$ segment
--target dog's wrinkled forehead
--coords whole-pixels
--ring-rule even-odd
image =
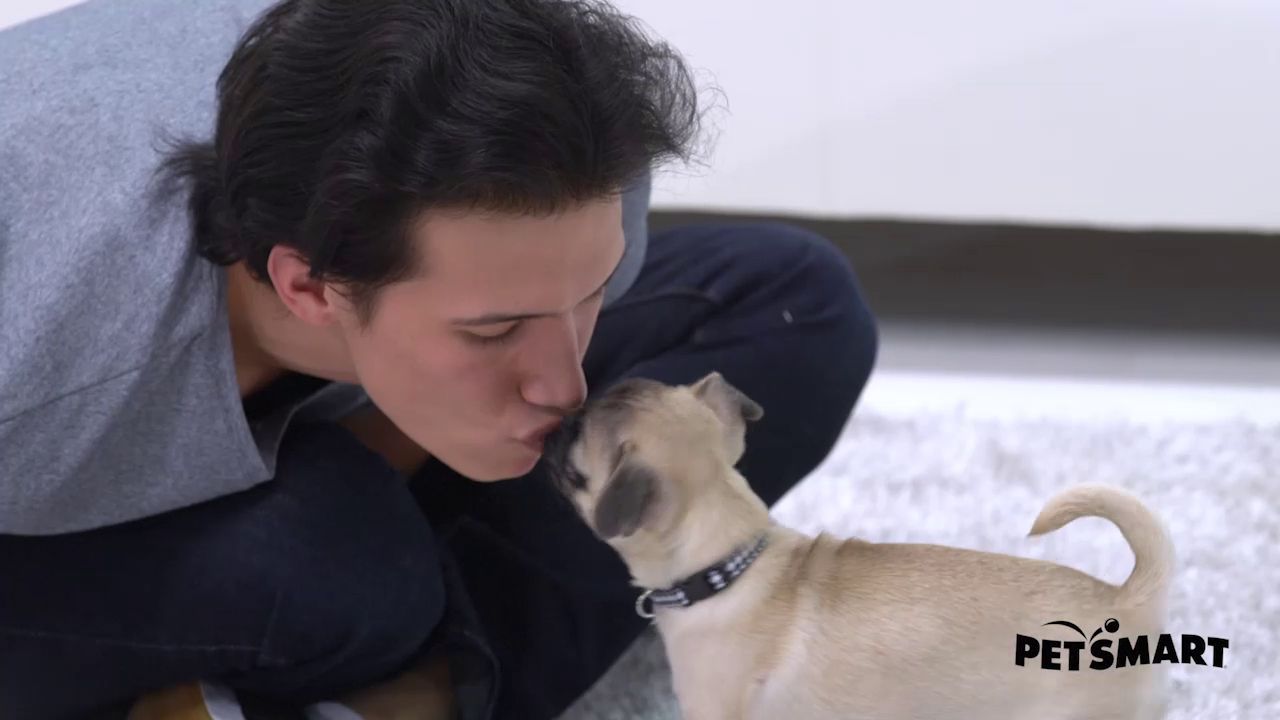
[[[594,430],[601,433],[613,444],[619,443],[621,430],[648,401],[655,401],[671,388],[659,382],[642,378],[632,378],[617,383],[603,394],[589,403],[583,412],[584,417],[592,424]]]
[[[591,401],[579,412],[564,419],[560,427],[548,440],[546,458],[554,477],[563,486],[581,490],[586,481],[572,465],[570,454],[574,446],[583,439],[584,426],[590,424],[592,436],[609,449],[621,446],[623,432],[632,418],[647,402],[659,399],[669,388],[658,382],[641,378],[635,378],[619,382]]]

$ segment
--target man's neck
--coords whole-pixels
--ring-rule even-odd
[[[241,397],[245,398],[261,390],[289,372],[297,372],[333,381],[354,382],[354,374],[350,372],[340,338],[326,329],[307,325],[289,313],[270,287],[254,279],[241,263],[226,268],[228,287],[227,299],[230,329],[237,380]]]

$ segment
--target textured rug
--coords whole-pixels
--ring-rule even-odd
[[[1225,668],[1173,665],[1169,720],[1280,719],[1280,578],[1280,424],[1256,419],[1188,420],[1035,416],[991,417],[969,413],[963,406],[923,411],[861,407],[828,460],[775,508],[774,516],[783,523],[810,532],[822,530],[880,541],[930,542],[1053,560],[1120,583],[1131,569],[1132,555],[1114,525],[1086,517],[1043,539],[1024,537],[1040,507],[1055,492],[1077,481],[1107,481],[1135,492],[1167,521],[1177,547],[1178,563],[1169,632],[1228,638]],[[672,720],[679,718],[660,641],[650,632],[565,716],[565,720]]]

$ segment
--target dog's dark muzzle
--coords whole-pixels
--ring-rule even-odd
[[[572,466],[569,457],[570,450],[580,435],[582,424],[582,412],[565,417],[558,428],[545,439],[543,460],[549,476],[558,488],[564,493],[584,487],[584,479]]]

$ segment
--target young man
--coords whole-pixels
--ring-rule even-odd
[[[319,717],[376,717],[388,691],[428,717],[551,719],[594,682],[643,629],[623,566],[540,477],[541,438],[591,395],[628,376],[686,383],[716,369],[767,411],[751,429],[741,469],[770,504],[826,457],[874,365],[876,332],[849,265],[826,241],[785,225],[696,226],[648,234],[648,171],[697,150],[697,93],[678,55],[603,4],[554,0],[237,0],[92,0],[0,35],[0,331],[0,710],[22,719],[120,717],[142,696],[141,712],[162,716],[175,688],[223,689],[202,701],[261,717],[294,709]],[[172,151],[163,137],[195,137]]]

